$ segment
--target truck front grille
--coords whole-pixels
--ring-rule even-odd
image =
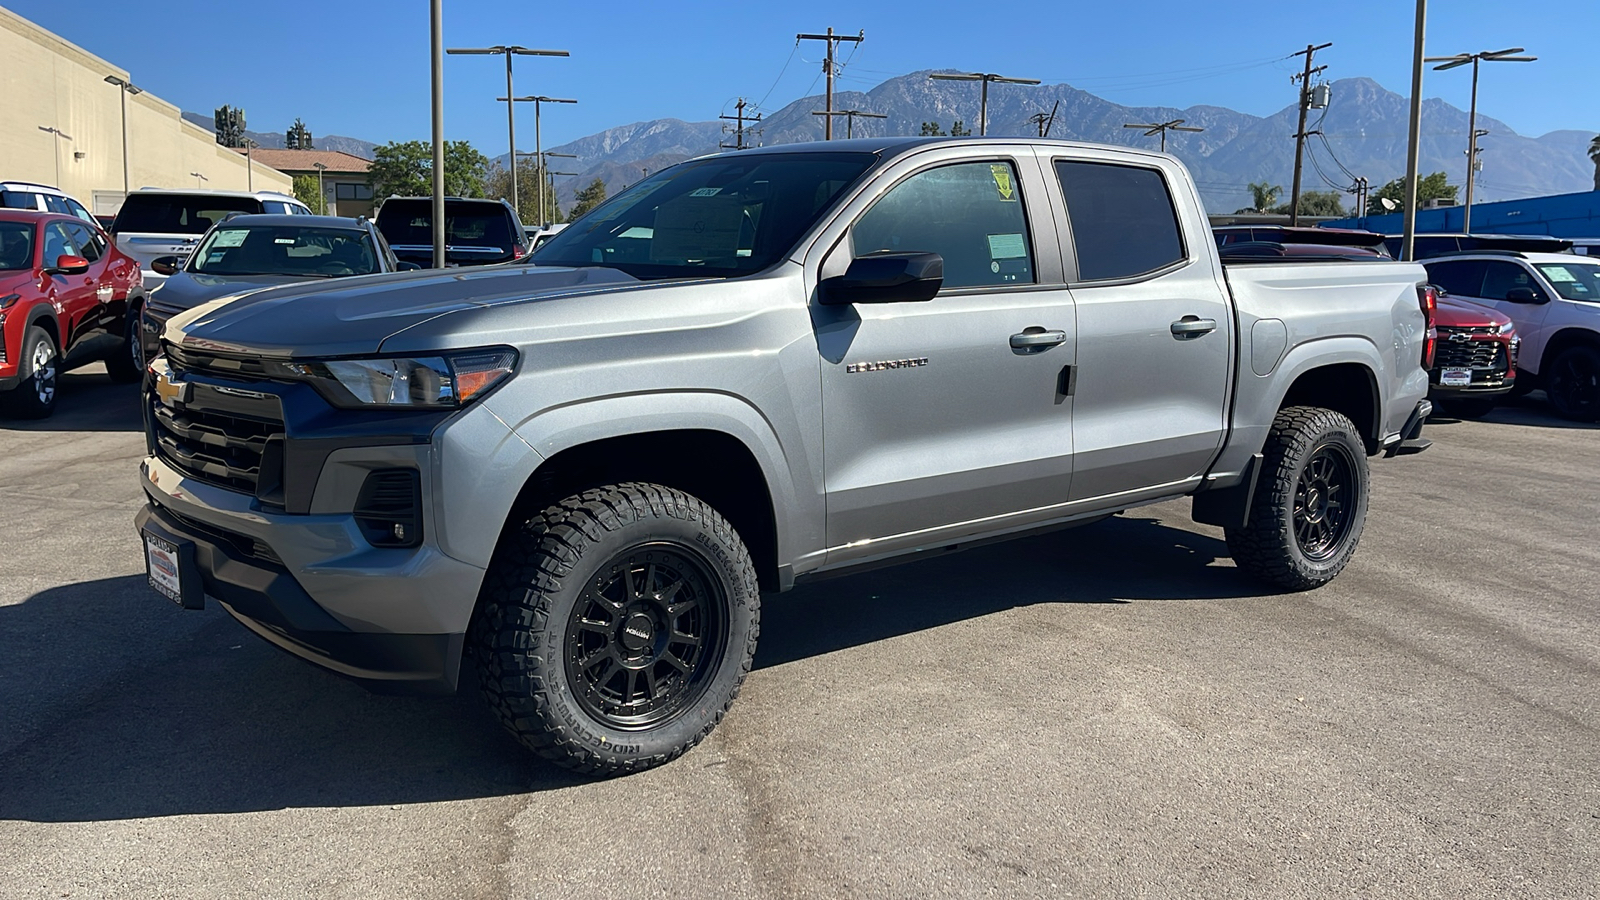
[[[1466,368],[1504,371],[1507,366],[1504,345],[1500,341],[1477,340],[1462,342],[1452,342],[1444,338],[1445,329],[1441,329],[1441,339],[1437,345],[1436,358],[1436,366],[1440,368]]]
[[[188,407],[172,409],[155,399],[151,405],[156,451],[161,458],[176,469],[197,480],[253,495],[270,493],[281,484],[284,422],[254,418],[217,410]]]

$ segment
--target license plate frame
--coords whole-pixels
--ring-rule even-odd
[[[153,590],[185,609],[204,609],[204,592],[198,567],[194,559],[194,544],[188,541],[176,540],[147,528],[142,530],[145,554],[147,580]]]
[[[1471,384],[1472,372],[1471,368],[1446,368],[1441,370],[1440,377],[1440,385],[1455,387],[1463,387]]]

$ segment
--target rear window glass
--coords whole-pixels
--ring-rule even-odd
[[[1163,176],[1155,169],[1099,163],[1058,161],[1055,166],[1067,203],[1081,281],[1091,281],[1129,278],[1149,273],[1186,258],[1175,209]]]
[[[31,192],[15,191],[0,191],[0,207],[18,209],[34,210],[39,209],[37,201],[38,195]]]
[[[11,222],[0,222],[0,270],[20,270],[32,268],[34,227],[31,223]]]
[[[446,202],[446,243],[454,247],[476,247],[491,248],[510,254],[513,244],[510,216],[500,204]],[[431,200],[389,200],[380,209],[376,224],[391,245],[431,246],[433,241]]]
[[[264,226],[219,227],[210,234],[191,258],[190,271],[219,275],[276,275],[337,277],[370,274],[379,270],[376,253],[365,232],[356,230],[276,225]]]
[[[134,193],[126,198],[115,220],[113,230],[120,233],[201,234],[231,212],[262,213],[261,202],[251,197],[146,194]]]

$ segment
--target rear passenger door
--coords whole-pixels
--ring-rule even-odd
[[[816,307],[813,312],[822,367],[828,565],[1029,520],[1031,512],[1066,502],[1072,475],[1071,397],[1063,390],[1073,361],[1074,329],[1071,297],[1061,284],[1049,201],[1037,161],[1031,152],[973,160],[970,147],[956,154],[931,153],[932,160],[879,175],[891,185],[855,219],[833,254],[847,260],[882,251],[932,251],[944,257],[944,285],[932,301]],[[1013,346],[1025,334],[1036,345]]]
[[[1064,264],[1077,310],[1078,348],[1073,433],[1075,449],[1073,499],[1086,499],[1174,485],[1203,475],[1219,448],[1224,434],[1232,359],[1233,324],[1225,287],[1209,255],[1197,251],[1213,239],[1195,204],[1175,204],[1172,186],[1182,182],[1181,170],[1154,158],[1148,164],[1130,164],[1125,157],[1099,159],[1087,156],[1053,159],[1053,171],[1065,198],[1068,229],[1063,238]]]

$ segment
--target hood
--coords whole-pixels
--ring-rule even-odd
[[[528,300],[539,300],[639,284],[638,280],[616,269],[512,266],[496,266],[361,276],[274,287],[245,294],[230,293],[172,318],[164,336],[191,348],[269,356],[305,358],[376,353],[387,338],[429,319],[460,310]]]
[[[186,310],[222,296],[235,295],[276,286],[308,282],[322,283],[327,279],[282,275],[225,276],[181,271],[164,280],[152,295],[152,301],[173,309]]]
[[[1447,295],[1439,297],[1436,315],[1436,324],[1443,326],[1463,327],[1503,326],[1511,321],[1509,317],[1492,308]]]

